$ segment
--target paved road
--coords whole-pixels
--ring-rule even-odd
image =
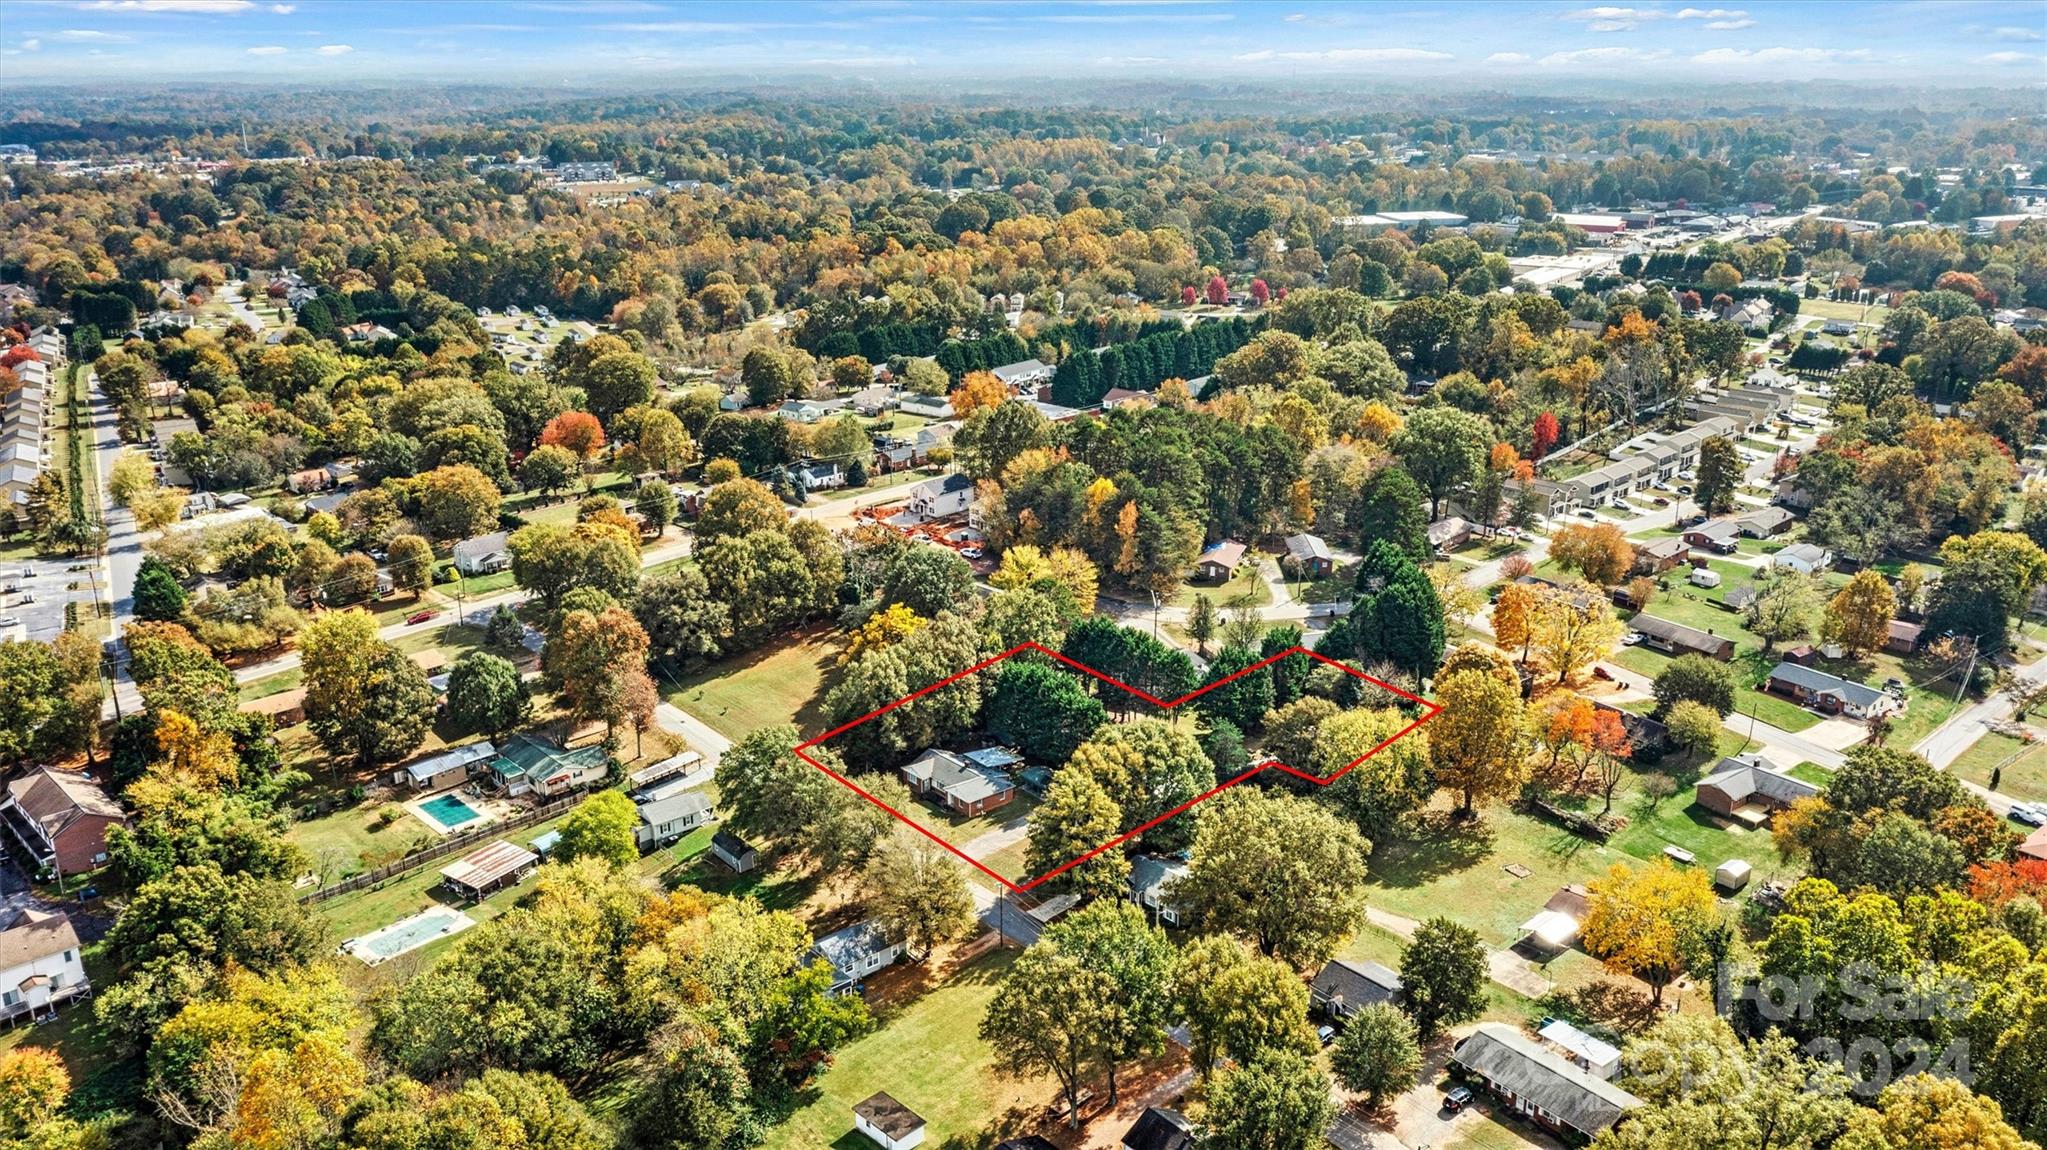
[[[722,755],[731,745],[731,740],[713,729],[694,716],[667,702],[661,702],[656,709],[655,726],[679,735],[688,743],[690,748],[703,756],[707,768],[714,769],[718,766]]]
[[[144,556],[142,534],[138,531],[132,513],[125,508],[115,506],[107,486],[115,460],[125,447],[118,434],[118,416],[113,406],[100,389],[96,373],[89,373],[93,429],[96,438],[94,457],[99,477],[102,516],[108,535],[103,572],[104,586],[112,599],[115,634],[119,633],[132,616],[134,579]]]

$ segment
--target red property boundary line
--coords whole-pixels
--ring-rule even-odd
[[[1440,705],[1301,646],[1294,646],[1172,700],[1162,700],[1037,643],[1027,641],[858,718],[845,723],[792,748],[799,758],[1015,893],[1022,894],[1176,816],[1269,768],[1321,786],[1331,783],[1441,713]],[[1026,651],[1036,651],[1104,683],[1120,689],[1163,710],[1171,710],[1207,692],[1299,653],[1384,689],[1420,706],[1422,713],[1410,723],[1331,774],[1321,777],[1273,759],[1265,760],[1164,813],[1022,884],[995,872],[913,818],[882,801],[853,781],[805,752],[850,729]]]

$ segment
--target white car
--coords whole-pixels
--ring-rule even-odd
[[[2036,826],[2047,825],[2047,804],[2013,803],[2009,813],[2011,818],[2027,825]],[[6,625],[9,621],[0,619],[0,625]]]

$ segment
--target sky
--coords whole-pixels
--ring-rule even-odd
[[[705,77],[846,79],[881,85],[912,80],[1042,77],[1401,81],[1436,76],[1472,77],[1519,85],[1591,77],[1654,84],[1664,80],[1806,80],[2047,88],[2047,4],[2037,0],[1950,3],[1748,2],[1739,7],[1474,2],[1296,3],[1285,0],[990,0],[954,3],[889,0],[665,3],[641,0],[0,0],[0,82],[237,80],[255,83],[327,84],[401,79],[603,86]]]

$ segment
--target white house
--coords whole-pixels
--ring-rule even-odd
[[[1180,914],[1168,897],[1168,886],[1189,872],[1186,864],[1146,855],[1133,858],[1128,882],[1131,900],[1152,913],[1157,919],[1169,925],[1179,926]]]
[[[911,489],[906,508],[912,513],[926,520],[942,518],[966,512],[974,503],[974,483],[969,477],[959,474],[950,474],[921,482]]]
[[[454,564],[463,575],[483,575],[509,569],[512,560],[508,547],[509,533],[501,531],[475,537],[456,544],[453,549]]]
[[[1809,575],[1822,572],[1832,567],[1835,558],[1830,550],[1816,545],[1800,543],[1786,547],[1772,556],[1770,561],[1773,566],[1783,566]]]
[[[841,994],[856,990],[864,979],[899,960],[905,952],[903,942],[889,940],[880,925],[872,921],[866,921],[818,938],[811,952],[831,965],[833,978],[830,993]]]
[[[56,1005],[90,992],[90,983],[82,961],[79,939],[67,915],[30,910],[21,911],[6,930],[0,932],[0,1020],[10,1020],[25,1014],[33,1016],[53,1009]]]

